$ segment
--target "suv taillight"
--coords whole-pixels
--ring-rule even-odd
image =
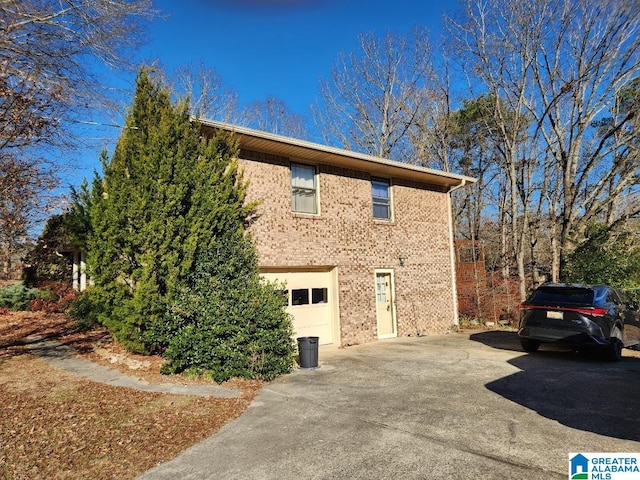
[[[522,303],[517,307],[521,310],[531,310],[535,309],[548,310],[567,311],[574,312],[587,315],[596,316],[605,316],[608,314],[608,310],[604,308],[588,307],[566,307],[542,305],[535,305]]]

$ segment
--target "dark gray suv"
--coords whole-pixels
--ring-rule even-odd
[[[618,290],[606,285],[558,284],[548,283],[539,286],[520,307],[520,317],[518,331],[522,347],[526,352],[536,352],[541,343],[553,343],[566,345],[581,350],[597,348],[604,352],[609,361],[620,361],[623,347],[631,347],[640,345],[640,316],[637,305],[633,304]]]

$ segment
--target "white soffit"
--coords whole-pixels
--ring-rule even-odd
[[[418,181],[448,188],[475,182],[474,178],[385,159],[364,154],[256,130],[220,122],[203,119],[198,119],[205,129],[217,129],[231,132],[238,138],[241,148],[287,157],[293,160],[305,161],[316,164],[322,164],[368,172],[374,175],[399,178]]]

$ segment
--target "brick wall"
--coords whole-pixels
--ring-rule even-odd
[[[374,269],[393,269],[395,279],[396,313],[398,336],[447,331],[454,322],[454,313],[451,274],[447,194],[429,185],[392,178],[391,182],[393,222],[373,221],[370,177],[368,173],[322,165],[318,166],[318,185],[320,193],[320,214],[316,216],[291,212],[289,158],[242,150],[240,164],[249,183],[248,199],[260,201],[255,222],[250,226],[256,241],[261,267],[338,267],[339,319],[342,345],[370,342],[377,338]],[[404,257],[404,266],[399,265],[400,256]]]

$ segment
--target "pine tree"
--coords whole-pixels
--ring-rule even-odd
[[[104,176],[100,187],[94,186],[90,211],[92,230],[89,241],[88,263],[95,287],[91,294],[99,305],[101,323],[105,324],[124,345],[135,351],[149,351],[147,333],[153,325],[164,322],[165,312],[179,285],[194,268],[196,258],[214,245],[221,232],[229,231],[244,232],[244,224],[253,207],[245,204],[246,185],[236,165],[237,144],[229,135],[221,134],[211,139],[202,138],[199,124],[190,119],[186,102],[173,103],[168,89],[152,79],[150,70],[144,68],[138,73],[134,102],[127,116],[126,125],[110,161],[103,164]]]

